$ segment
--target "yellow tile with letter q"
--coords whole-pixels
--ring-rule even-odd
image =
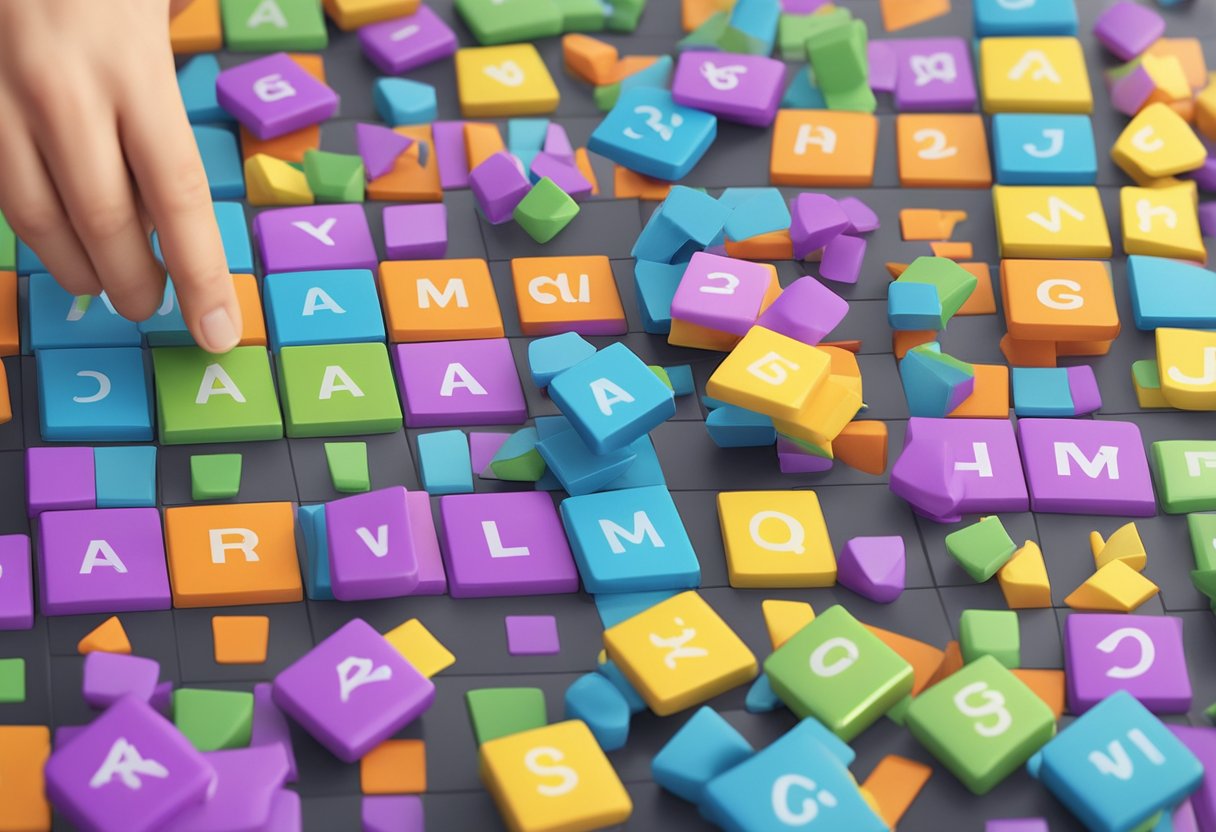
[[[743,588],[829,587],[836,583],[837,563],[820,504],[815,491],[720,491],[717,503],[731,587]]]
[[[1181,410],[1200,411],[1216,410],[1216,333],[1201,330],[1161,327],[1156,330],[1156,355],[1160,384],[1160,392],[1167,405]]]
[[[468,118],[490,118],[535,115],[551,113],[557,108],[560,96],[552,77],[534,45],[525,43],[502,46],[463,48],[456,51],[455,60],[458,90],[463,115]]]
[[[1112,241],[1098,190],[1088,186],[1061,187],[1051,186],[998,186],[993,187],[994,210],[1001,256],[1005,258],[1091,258],[1106,259],[1112,256]]]
[[[1112,160],[1127,174],[1137,180],[1156,179],[1194,170],[1202,166],[1207,156],[1206,149],[1191,127],[1176,111],[1166,104],[1158,102],[1150,105],[1143,110],[1128,124],[1111,149]]]
[[[585,723],[580,720],[568,720],[486,741],[479,748],[479,774],[495,802],[506,826],[513,832],[588,832],[626,822],[632,812],[632,802],[614,769]]]
[[[1175,186],[1155,188],[1123,187],[1120,192],[1124,250],[1129,255],[1145,255],[1202,262],[1207,260],[1206,250],[1198,220],[1196,184],[1192,181]]]
[[[1091,113],[1093,109],[1092,90],[1080,42],[1073,37],[993,37],[980,40],[980,72],[983,106],[985,113],[1017,112],[1040,113]]]
[[[776,418],[795,419],[810,397],[831,373],[831,358],[825,351],[759,326],[753,326],[708,379],[706,390],[708,395],[724,402]]]
[[[652,711],[659,716],[667,716],[701,703],[755,678],[758,672],[756,658],[744,643],[696,591],[686,591],[670,598],[606,630],[603,637],[608,657],[615,662]]]

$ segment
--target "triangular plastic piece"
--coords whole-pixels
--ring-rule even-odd
[[[1159,592],[1157,585],[1119,560],[1113,560],[1097,571],[1071,594],[1065,600],[1066,605],[1075,610],[1130,613]]]
[[[1118,559],[1138,572],[1143,572],[1146,565],[1147,553],[1135,523],[1129,522],[1115,531],[1105,541],[1097,531],[1091,531],[1089,538],[1090,547],[1095,561],[1095,568],[1099,569],[1112,560]]]
[[[845,464],[857,470],[877,476],[882,475],[886,471],[888,459],[888,429],[886,423],[878,420],[851,421],[833,441],[832,446],[835,457]]]
[[[1051,608],[1052,604],[1050,581],[1041,549],[1036,542],[1027,540],[997,573],[998,581],[1009,609],[1028,609]]]
[[[943,651],[943,659],[926,687],[931,687],[940,682],[959,670],[964,666],[960,645],[958,641],[949,641]]]
[[[815,613],[811,605],[806,602],[769,599],[762,601],[761,606],[767,629],[774,651],[815,618]]]
[[[414,140],[384,126],[359,122],[356,126],[356,138],[357,152],[363,160],[367,178],[370,181],[385,175],[395,167],[398,158],[414,144]]]
[[[85,655],[92,652],[104,652],[125,654],[130,655],[132,651],[130,642],[120,619],[116,616],[111,616],[82,638],[77,645],[78,654]]]
[[[911,695],[916,696],[929,685],[945,658],[945,652],[931,645],[895,632],[868,625],[863,625],[872,633],[898,654],[914,668],[914,682]]]
[[[1030,688],[1052,711],[1057,721],[1063,713],[1065,707],[1066,687],[1066,680],[1064,671],[1055,669],[1026,669],[1019,668],[1011,670],[1011,673]]]

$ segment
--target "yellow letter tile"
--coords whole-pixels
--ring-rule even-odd
[[[835,584],[837,569],[835,556],[817,495],[812,491],[768,491],[719,492],[718,506],[731,586],[737,587],[760,588],[789,587],[827,587]]]

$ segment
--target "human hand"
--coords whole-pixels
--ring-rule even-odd
[[[200,347],[222,353],[236,345],[241,331],[241,314],[227,266],[202,163],[178,91],[168,33],[169,18],[190,0],[0,0],[0,112],[5,114],[0,133],[0,208],[18,235],[29,244],[64,288],[74,295],[96,295],[104,290],[118,312],[135,321],[149,317],[162,303],[166,275],[151,251],[147,229],[154,225],[189,330]]]

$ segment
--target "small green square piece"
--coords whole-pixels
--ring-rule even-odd
[[[244,748],[250,745],[254,698],[252,693],[243,691],[179,688],[172,693],[174,724],[200,752]]]
[[[1165,512],[1171,514],[1216,510],[1216,441],[1184,440],[1155,441],[1151,447],[1150,459],[1157,488],[1158,498]]]
[[[0,662],[0,704],[14,704],[23,703],[26,698],[26,673],[25,660],[21,658],[2,658]]]
[[[1161,386],[1159,368],[1155,359],[1143,359],[1132,362],[1132,374],[1135,384],[1145,390],[1160,390]]]
[[[503,3],[498,0],[455,0],[456,9],[472,32],[478,43],[484,46],[537,40],[561,34],[563,25],[562,10],[556,0],[529,0],[525,2]]]
[[[390,433],[402,428],[402,412],[386,347],[382,342],[286,347],[280,351],[278,365],[288,437],[337,436]]]
[[[537,243],[544,244],[550,241],[578,215],[580,208],[577,202],[546,176],[536,183],[518,204],[513,215],[515,220]]]
[[[1053,712],[1037,695],[992,656],[985,656],[967,665],[913,699],[906,716],[907,726],[915,738],[975,794],[987,793],[1027,760],[1055,734],[1056,726]]]
[[[945,543],[948,553],[955,558],[974,580],[981,583],[990,579],[1011,558],[1017,547],[1006,531],[998,516],[983,517],[979,522],[952,532],[945,537]]]
[[[478,746],[494,739],[541,727],[548,724],[544,691],[538,688],[483,688],[466,692],[466,702]]]
[[[197,347],[168,347],[152,349],[160,440],[163,444],[209,443],[282,439],[283,425],[270,368],[267,349],[259,346],[238,347],[223,355],[213,355]]]
[[[283,50],[322,50],[328,45],[328,37],[320,2],[316,0],[221,0],[221,5],[226,47],[233,51],[272,52]]]
[[[997,610],[967,609],[960,616],[959,635],[960,647],[964,663],[970,663],[986,655],[994,656],[1005,668],[1014,669],[1020,667],[1020,633],[1017,613],[1011,610]]]
[[[978,284],[976,276],[948,258],[924,256],[916,258],[898,278],[896,282],[930,285],[936,289],[941,306],[941,329],[945,329],[949,320],[953,317],[975,290]]]
[[[303,164],[309,188],[319,203],[350,203],[363,202],[365,197],[365,167],[360,156],[309,149],[305,151]]]
[[[242,455],[238,453],[233,454],[203,454],[191,456],[190,463],[192,491],[192,499],[196,501],[230,499],[239,494],[242,465]]]
[[[2,213],[0,213],[0,271],[13,271],[16,267],[16,238],[14,232]]]
[[[912,691],[914,673],[910,664],[857,621],[843,606],[835,605],[816,617],[766,659],[764,669],[775,692],[799,719],[813,715],[843,740],[850,741]]]
[[[366,442],[328,442],[323,445],[330,474],[335,490],[341,493],[363,493],[370,490],[370,478],[367,446]]]

